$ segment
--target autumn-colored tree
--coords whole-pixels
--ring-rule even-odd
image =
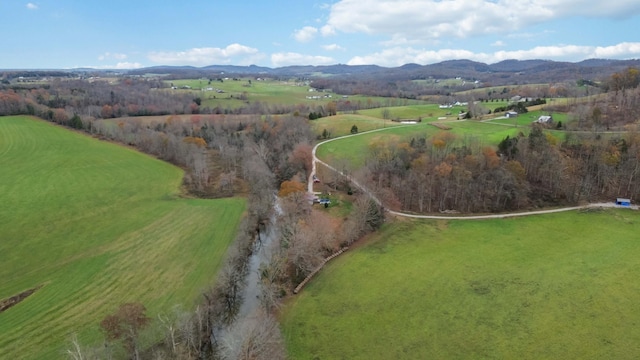
[[[277,194],[281,197],[285,197],[293,193],[300,192],[305,192],[306,190],[304,185],[300,182],[293,180],[289,181],[286,181],[282,182],[279,193]]]
[[[184,142],[189,144],[193,144],[199,147],[200,148],[206,148],[207,144],[207,143],[203,138],[199,137],[185,137],[183,140]]]
[[[326,104],[326,110],[329,116],[332,116],[337,114],[337,106],[336,102],[332,101]]]
[[[105,336],[108,341],[121,340],[124,347],[131,359],[139,359],[139,355],[137,343],[138,336],[140,331],[149,325],[151,319],[146,316],[146,308],[140,303],[124,303],[117,309],[115,313],[108,315],[101,321],[100,326]]]
[[[57,123],[61,124],[65,124],[68,120],[68,116],[65,110],[63,109],[55,109],[54,114],[54,121]]]
[[[307,143],[298,143],[293,149],[291,154],[289,158],[289,163],[297,170],[303,170],[308,175],[312,169],[312,147]]]
[[[485,161],[486,167],[489,169],[493,169],[498,167],[500,163],[500,160],[496,152],[493,148],[489,147],[484,147],[482,150]]]
[[[102,118],[111,118],[113,115],[113,110],[112,106],[108,105],[104,105],[101,110],[101,114],[100,112]]]

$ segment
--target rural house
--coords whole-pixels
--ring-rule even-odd
[[[543,115],[533,122],[543,124],[549,124],[553,122],[553,120],[552,116],[548,115]]]
[[[518,116],[518,113],[514,111],[507,111],[505,114],[506,117],[509,118],[513,118]]]

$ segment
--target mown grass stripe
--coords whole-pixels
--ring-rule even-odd
[[[94,139],[27,117],[0,117],[0,223],[0,298],[8,297],[39,284],[46,285],[24,301],[0,315],[0,357],[28,359],[60,358],[71,333],[77,332],[84,343],[96,343],[102,338],[97,325],[103,317],[124,301],[140,301],[147,307],[152,318],[159,312],[169,312],[174,305],[192,306],[202,290],[213,279],[232,240],[245,207],[245,199],[194,200],[176,197],[183,173],[180,169],[126,148]]]

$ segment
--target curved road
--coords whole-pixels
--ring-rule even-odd
[[[609,207],[618,208],[623,206],[618,206],[613,203],[591,203],[586,205],[560,208],[544,210],[484,215],[454,216],[422,215],[387,210],[388,213],[397,216],[422,219],[466,220],[472,220],[493,219],[546,214],[576,210],[588,208]],[[312,170],[309,176],[308,183],[308,192],[314,195],[313,186],[313,178],[316,174],[317,162],[347,178],[358,188],[374,200],[378,205],[382,205],[381,201],[370,191],[365,187],[357,182],[356,180],[317,158],[316,151],[318,147],[329,142],[355,136],[357,136],[404,126],[413,126],[411,125],[404,125],[378,129],[347,135],[330,139],[320,142],[313,147],[312,152]],[[638,210],[638,205],[633,205],[631,209]]]

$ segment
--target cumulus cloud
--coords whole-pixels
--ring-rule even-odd
[[[274,67],[279,67],[293,65],[327,65],[335,63],[334,59],[330,57],[309,55],[302,54],[291,52],[285,53],[275,53],[271,55],[271,61]]]
[[[30,10],[37,10],[39,8],[38,5],[30,2],[26,4],[26,8]]]
[[[119,62],[115,65],[114,69],[135,69],[143,67],[142,64],[141,64],[137,62]]]
[[[606,18],[616,18],[629,17],[640,12],[640,3],[636,0],[613,0],[605,2],[595,2],[588,0],[453,0],[446,1],[436,0],[341,0],[332,5],[327,22],[323,29],[334,32],[374,34],[392,38],[403,39],[407,42],[428,41],[450,37],[462,38],[481,35],[514,31],[525,27],[568,16],[582,16]]]
[[[627,57],[631,56],[635,57],[640,56],[640,42],[626,42],[615,45],[603,47],[598,46],[594,48],[591,52],[594,58],[612,58]]]
[[[321,27],[320,31],[323,36],[328,36],[335,35],[336,33],[335,29],[331,26],[329,25],[325,25]]]
[[[99,69],[120,70],[126,70],[142,68],[144,66],[140,63],[136,62],[119,62],[115,64],[105,65],[92,65],[78,66],[76,67],[85,68]]]
[[[225,64],[232,63],[242,65],[252,63],[263,56],[259,53],[258,49],[235,43],[224,48],[210,47],[198,48],[194,48],[183,51],[153,52],[149,53],[148,57],[152,62],[162,64],[171,65],[175,64],[201,66],[216,64]]]
[[[310,26],[306,26],[301,29],[297,30],[294,31],[293,37],[299,42],[308,42],[314,39],[318,32],[318,29],[314,27]]]
[[[609,46],[584,46],[572,45],[550,46],[539,46],[524,50],[498,51],[491,53],[476,52],[460,49],[446,49],[434,50],[416,49],[412,47],[398,47],[386,49],[369,55],[353,57],[347,64],[351,65],[363,65],[374,64],[392,67],[409,63],[428,64],[457,59],[467,59],[487,63],[493,63],[510,59],[524,60],[531,59],[543,59],[561,61],[579,61],[591,58],[602,58],[621,59],[636,58],[640,56],[640,42],[626,42]]]
[[[123,60],[127,58],[127,55],[125,54],[119,53],[115,53],[105,52],[105,53],[98,56],[98,60],[103,61],[101,60],[112,59],[119,60]]]
[[[328,51],[332,51],[345,50],[345,48],[337,44],[330,44],[326,45],[323,45],[322,48]]]
[[[491,44],[491,46],[496,47],[502,47],[506,45],[503,41],[499,40],[496,41]]]

